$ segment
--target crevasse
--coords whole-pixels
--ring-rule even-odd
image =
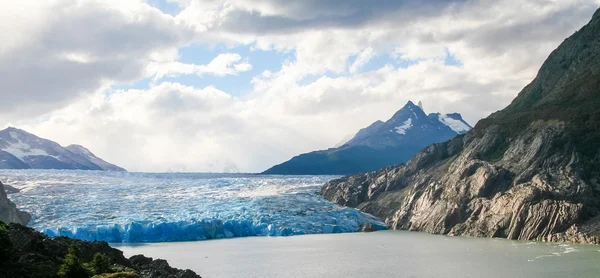
[[[327,201],[317,194],[321,186],[332,177],[322,176],[269,176],[234,174],[176,174],[120,173],[85,171],[0,171],[0,179],[25,190],[10,197],[24,209],[34,214],[30,226],[50,236],[65,236],[89,241],[98,240],[113,242],[148,242],[189,241],[252,236],[288,236],[308,234],[356,232],[362,224],[370,224],[385,230],[385,226],[379,219],[354,209],[341,207]]]

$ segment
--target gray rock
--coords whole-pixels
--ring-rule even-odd
[[[151,258],[146,257],[142,255],[134,255],[129,260],[133,266],[133,267],[137,269],[143,277],[152,278],[199,278],[201,277],[191,270],[183,270],[177,269],[170,267],[167,261],[159,259],[155,260]]]
[[[21,190],[12,186],[5,184],[3,184],[5,190],[7,194],[10,194],[19,193]]]
[[[0,221],[7,223],[16,223],[20,224],[25,225],[31,220],[31,215],[25,212],[20,211],[17,209],[15,204],[8,199],[6,192],[3,185],[0,181]]]
[[[479,122],[471,132],[444,143],[432,145],[421,151],[404,165],[390,167],[374,172],[346,177],[328,182],[321,190],[322,196],[335,203],[356,208],[382,218],[391,228],[460,236],[497,237],[512,239],[582,243],[600,243],[600,128],[600,95],[600,9],[590,23],[564,42],[546,61],[535,80],[523,90],[510,106]]]

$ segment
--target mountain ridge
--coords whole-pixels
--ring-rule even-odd
[[[0,169],[58,169],[81,170],[122,171],[126,171],[125,169],[109,163],[97,157],[87,149],[78,145],[72,145],[65,148],[50,140],[42,138],[20,129],[13,127],[9,127],[0,131]]]
[[[442,114],[436,113],[426,114],[420,106],[415,105],[412,101],[408,101],[402,108],[395,112],[391,118],[384,122],[379,120],[366,127],[359,130],[352,139],[338,147],[330,148],[326,150],[315,151],[299,155],[281,164],[273,166],[262,174],[345,174],[372,171],[382,167],[405,162],[413,155],[428,144],[445,141],[457,135],[464,133],[464,130],[457,131],[447,122],[460,123],[464,129],[470,129],[470,125],[464,121],[459,113],[447,114],[443,115],[444,119],[449,119],[446,123],[442,119]]]

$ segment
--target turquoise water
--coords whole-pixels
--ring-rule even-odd
[[[404,231],[383,231],[374,233],[332,234],[285,237],[241,238],[200,242],[156,243],[136,245],[114,245],[128,256],[141,253],[151,257],[167,259],[172,266],[192,269],[205,278],[218,277],[600,277],[600,246],[574,245],[458,237],[451,237]]]

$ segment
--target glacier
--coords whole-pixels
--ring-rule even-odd
[[[90,241],[98,240],[110,242],[153,242],[190,241],[253,236],[288,236],[309,234],[357,232],[362,224],[370,224],[379,229],[387,229],[380,219],[351,208],[342,207],[329,202],[317,194],[323,184],[336,176],[273,176],[246,174],[157,173],[141,173],[85,171],[32,170],[0,170],[0,180],[23,190],[11,195],[11,199],[23,210],[30,212],[34,216],[29,226],[50,236],[64,236]]]

